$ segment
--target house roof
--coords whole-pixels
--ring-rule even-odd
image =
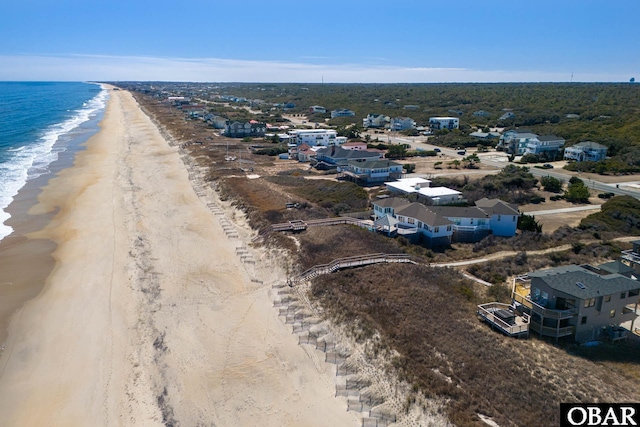
[[[429,208],[438,214],[445,217],[450,218],[486,218],[489,216],[482,210],[476,207],[468,207],[446,206],[433,206]]]
[[[577,265],[559,267],[537,271],[527,274],[532,278],[537,278],[541,280],[551,288],[582,300],[607,295],[611,295],[632,290],[640,289],[640,282],[628,278],[619,274],[600,275],[585,268]]]
[[[417,220],[422,222],[431,226],[440,226],[453,224],[450,220],[440,216],[436,213],[420,203],[414,202],[407,206],[399,209],[395,212],[396,216],[400,215],[417,219]]]
[[[586,148],[597,149],[607,149],[607,147],[601,144],[591,141],[583,141],[585,142],[580,142],[573,145],[572,147]]]
[[[598,269],[599,268],[609,273],[615,273],[630,277],[631,274],[635,272],[633,268],[625,264],[618,260],[598,265]]]
[[[390,229],[396,226],[399,222],[397,219],[390,215],[386,215],[379,218],[375,221],[374,222],[374,226],[379,227],[386,227]]]
[[[543,136],[538,136],[538,140],[542,142],[545,141],[554,141],[563,140],[564,142],[564,139],[555,135],[541,135]]]
[[[445,187],[425,187],[419,189],[418,192],[421,195],[431,198],[446,196],[459,195],[461,194],[461,192]]]
[[[365,150],[348,150],[341,147],[333,146],[329,146],[318,150],[318,154],[323,155],[335,160],[336,159],[354,160],[357,159],[376,159],[380,157],[380,153],[372,152]]]
[[[411,193],[417,191],[416,186],[423,187],[421,186],[428,187],[432,181],[421,178],[415,177],[417,178],[405,178],[392,182],[386,182],[385,185],[393,189],[401,191],[405,193]]]
[[[354,160],[347,161],[348,165],[364,169],[371,169],[391,167],[401,166],[401,164],[385,159],[375,159],[371,160],[360,161]]]
[[[484,211],[491,215],[495,214],[500,215],[519,215],[520,213],[517,205],[507,203],[499,199],[493,199],[483,198],[475,202],[475,205],[480,208]]]
[[[391,207],[396,209],[412,204],[407,199],[396,197],[389,197],[387,198],[379,199],[372,202],[372,204],[376,205],[383,208]]]

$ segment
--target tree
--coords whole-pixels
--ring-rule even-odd
[[[558,193],[561,191],[562,187],[562,182],[558,179],[554,177],[548,176],[541,178],[541,184],[542,184],[545,191],[547,191],[551,192]]]
[[[406,173],[412,173],[415,171],[416,165],[411,163],[410,163],[402,165],[404,170],[405,168]]]
[[[570,184],[565,192],[565,197],[567,201],[574,203],[588,203],[590,194],[587,186],[578,178],[575,179],[577,180]]]
[[[407,147],[405,144],[398,144],[396,145],[390,145],[388,146],[387,157],[393,159],[405,158]]]
[[[521,214],[518,219],[517,228],[523,231],[528,231],[538,233],[542,233],[542,225],[537,222],[534,216],[525,214]]]
[[[476,164],[480,162],[480,159],[476,153],[473,154],[463,158],[463,162],[465,162],[465,168],[472,169],[477,168]]]

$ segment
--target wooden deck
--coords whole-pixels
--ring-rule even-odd
[[[496,329],[511,337],[528,337],[529,331],[529,316],[525,314],[522,316],[513,313],[513,323],[509,323],[505,321],[497,315],[497,311],[510,311],[510,305],[494,302],[490,303],[478,305],[478,309],[477,313],[480,319],[486,322]]]
[[[346,224],[354,225],[372,230],[373,226],[372,222],[355,218],[347,217],[338,217],[336,218],[319,219],[306,221],[300,220],[294,220],[284,223],[273,224],[264,228],[253,240],[266,236],[272,232],[297,231],[303,231],[310,227],[327,226]]]

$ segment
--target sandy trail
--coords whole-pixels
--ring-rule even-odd
[[[60,210],[48,227],[34,237],[52,238],[59,245],[54,254],[57,263],[42,293],[23,307],[12,319],[6,349],[0,360],[0,424],[7,426],[215,425],[220,426],[328,426],[358,425],[357,416],[346,411],[345,401],[336,397],[331,367],[304,351],[272,306],[271,285],[284,276],[267,255],[247,250],[258,263],[244,264],[237,251],[248,238],[248,232],[238,227],[232,239],[224,216],[215,215],[193,189],[176,147],[171,147],[127,92],[114,90],[99,133],[90,140],[87,150],[79,154],[75,165],[52,180],[41,195],[38,212]],[[215,205],[215,194],[206,194]]]

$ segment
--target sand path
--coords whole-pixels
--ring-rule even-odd
[[[55,240],[59,245],[54,254],[57,263],[42,293],[23,307],[12,319],[6,349],[0,360],[0,423],[4,426],[110,426],[114,425],[255,426],[333,426],[358,425],[356,415],[346,412],[345,401],[334,397],[335,389],[329,366],[306,352],[272,306],[271,284],[281,278],[282,272],[263,254],[254,254],[258,264],[243,264],[236,251],[245,236],[240,229],[238,238],[229,238],[217,217],[194,192],[176,147],[171,147],[128,92],[113,90],[101,131],[89,141],[89,149],[79,154],[75,165],[52,180],[41,196],[38,211],[60,210],[48,227],[37,236]]]

